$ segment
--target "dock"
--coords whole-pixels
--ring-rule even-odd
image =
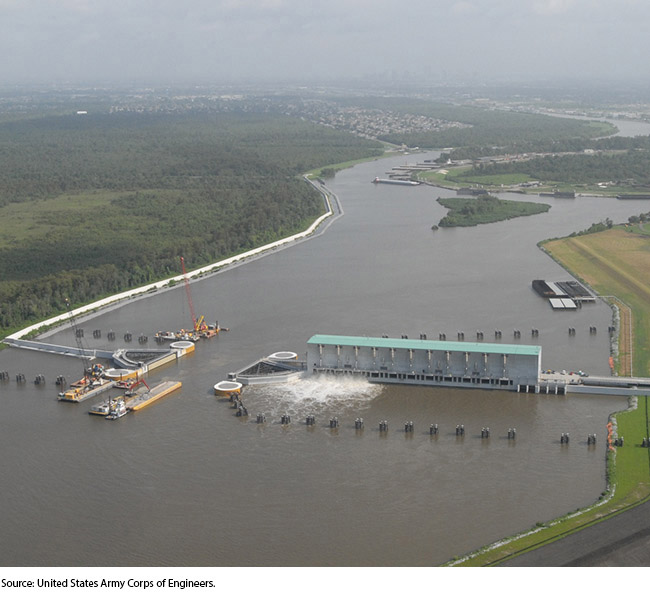
[[[127,409],[131,411],[137,411],[166,396],[182,386],[181,382],[177,381],[167,381],[159,384],[143,393],[134,396],[126,400]]]
[[[583,302],[596,302],[596,297],[589,292],[584,286],[576,281],[563,281],[555,282],[543,280],[533,280],[532,285],[533,289],[541,296],[552,300],[551,304],[554,309],[558,309],[566,308],[573,309]]]

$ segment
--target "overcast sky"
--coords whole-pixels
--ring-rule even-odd
[[[246,79],[295,81],[344,77],[399,77],[403,71],[426,82],[467,80],[616,79],[646,80],[650,74],[650,0],[329,0],[325,1],[299,0],[0,0],[0,82],[224,83]]]

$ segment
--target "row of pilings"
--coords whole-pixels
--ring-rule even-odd
[[[241,412],[243,405],[238,395],[232,395],[233,407],[238,409],[235,416],[248,416],[248,411]],[[338,429],[341,425],[338,417],[330,417],[327,423],[327,427],[331,429]],[[415,426],[413,421],[405,421],[402,429],[406,433],[415,433]],[[316,415],[307,415],[304,419],[304,424],[308,427],[312,427],[316,426]],[[354,430],[365,430],[365,423],[363,418],[357,417],[354,421]],[[292,416],[286,413],[280,416],[279,424],[283,425],[290,425],[292,422]],[[429,427],[428,433],[432,436],[437,436],[440,432],[440,426],[436,423],[432,423]],[[255,420],[257,424],[267,424],[267,418],[264,413],[257,413]],[[389,429],[387,420],[381,420],[378,425],[379,432],[388,432]],[[455,436],[465,436],[465,425],[456,425],[455,432]],[[490,427],[483,427],[481,431],[480,437],[485,438],[490,438]],[[507,432],[507,439],[515,439],[516,435],[516,428],[509,428]]]
[[[41,374],[37,374],[33,379],[33,383],[37,385],[44,385],[46,381],[45,375]],[[6,383],[10,381],[11,377],[7,371],[0,371],[0,383]],[[55,384],[58,386],[63,387],[66,385],[66,378],[62,375],[58,375],[55,380]],[[15,381],[22,384],[27,382],[27,378],[24,373],[17,373],[15,376]]]
[[[485,332],[478,329],[475,333],[476,340],[485,340]],[[456,331],[456,339],[459,341],[464,341],[466,337],[465,331]],[[531,328],[530,333],[531,337],[536,338],[540,336],[540,331],[536,328]],[[493,332],[494,339],[501,339],[503,336],[503,331],[498,329]],[[522,337],[522,333],[520,329],[514,329],[512,334],[515,339],[518,339]],[[448,337],[447,333],[443,332],[438,332],[438,339],[441,341],[446,341]],[[568,327],[568,336],[576,336],[576,327]],[[589,334],[593,335],[597,334],[597,326],[589,326]],[[427,340],[427,334],[420,332],[419,339],[423,340]],[[408,339],[408,335],[402,334],[400,339]],[[609,331],[610,335],[616,328],[610,326]],[[382,338],[388,338],[388,335],[383,334]]]
[[[233,407],[237,408],[236,417],[248,416],[248,412],[243,405],[238,395],[233,395]],[[337,430],[342,426],[338,417],[330,417],[325,426],[332,430]],[[405,433],[415,433],[415,426],[413,421],[405,421],[401,430]],[[438,423],[431,423],[427,433],[432,437],[438,436],[440,432],[440,427]],[[453,432],[456,437],[464,437],[466,433],[465,425],[457,424]],[[309,414],[304,419],[304,424],[308,427],[316,427],[316,416]],[[280,416],[279,424],[287,426],[292,423],[292,416],[286,413]],[[517,429],[512,427],[507,430],[505,438],[513,442],[517,437]],[[381,433],[387,433],[389,429],[388,420],[380,420],[377,430]],[[365,429],[364,418],[358,417],[354,421],[354,429],[360,431]],[[482,427],[479,433],[480,438],[488,440],[491,436],[491,431],[489,427]],[[560,433],[559,444],[568,445],[570,441],[570,433]],[[255,420],[258,425],[267,424],[267,418],[264,413],[257,413]],[[590,433],[586,439],[587,445],[595,445],[597,438],[596,433]],[[613,441],[614,446],[623,446],[624,438],[618,438]],[[650,448],[650,438],[644,438],[641,446]]]
[[[45,384],[46,380],[44,374],[37,374],[33,381],[34,384],[39,385]],[[5,383],[9,381],[11,377],[7,371],[0,371],[0,382]],[[18,383],[26,383],[27,379],[24,373],[17,373],[15,376],[15,381]]]
[[[141,333],[137,337],[138,343],[147,343],[149,339],[147,334]],[[85,338],[85,332],[83,328],[76,328],[75,331],[75,336],[78,338]],[[123,334],[123,340],[126,342],[132,342],[134,335],[128,331]],[[93,338],[97,339],[102,338],[102,332],[99,328],[92,331]],[[113,330],[109,330],[106,335],[109,341],[114,341],[116,338],[116,334]]]

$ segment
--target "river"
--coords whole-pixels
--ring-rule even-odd
[[[625,202],[607,198],[540,199],[553,205],[549,213],[473,228],[431,231],[445,211],[434,199],[453,193],[436,188],[371,185],[370,181],[406,159],[393,156],[339,172],[330,184],[346,212],[319,237],[191,284],[196,311],[231,330],[198,344],[195,354],[149,375],[149,386],[166,379],[183,381],[182,390],[114,423],[86,413],[92,400],[80,405],[56,402],[55,376],[77,379],[82,366],[76,359],[11,348],[0,353],[0,370],[9,372],[10,380],[0,384],[3,415],[0,425],[2,531],[0,566],[53,566],[325,566],[432,565],[594,502],[605,489],[605,444],[587,445],[587,434],[596,433],[604,440],[608,415],[627,406],[626,400],[593,396],[554,396],[373,385],[355,380],[309,379],[290,384],[245,389],[243,396],[252,418],[236,418],[230,404],[214,397],[212,387],[230,372],[279,349],[305,354],[307,341],[314,333],[436,337],[444,331],[451,340],[462,330],[470,341],[480,329],[491,342],[494,330],[503,330],[502,343],[512,343],[514,328],[522,332],[520,343],[541,344],[543,368],[608,373],[610,309],[602,302],[571,312],[555,312],[531,288],[532,278],[565,279],[568,274],[536,247],[537,240],[569,234],[608,217],[616,222],[650,209],[650,201]],[[102,329],[101,339],[86,338],[86,345],[100,348],[139,347],[138,334],[191,326],[185,290],[181,287],[128,303],[83,323],[86,332]],[[69,327],[50,333],[45,340],[75,345]],[[572,434],[570,448],[558,442],[562,431]],[[306,414],[316,415],[316,428],[304,427]],[[454,432],[457,424],[464,423],[467,434],[459,440]],[[283,413],[292,414],[291,426],[278,424]],[[31,383],[38,372],[47,378],[44,386]],[[429,424],[439,423],[439,436],[429,436]],[[342,426],[333,431],[327,425],[335,415]],[[387,435],[377,431],[381,420],[389,421]],[[414,421],[414,433],[404,433],[404,421]],[[258,411],[268,416],[265,425],[254,422]],[[19,385],[12,375],[25,372],[27,382]],[[482,426],[492,429],[489,440],[480,437]],[[510,427],[517,428],[516,441],[506,439]],[[109,328],[118,334],[115,343],[106,339]],[[364,418],[364,430],[354,428],[356,417]],[[122,341],[129,330],[134,341]]]

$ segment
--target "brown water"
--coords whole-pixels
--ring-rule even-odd
[[[531,288],[532,278],[561,279],[568,275],[536,247],[537,240],[569,234],[608,217],[616,221],[650,210],[650,202],[624,202],[604,198],[550,199],[550,213],[475,228],[431,231],[444,212],[434,198],[452,193],[423,185],[416,188],[369,184],[404,158],[381,160],[341,172],[331,184],[346,212],[320,237],[192,284],[194,307],[210,321],[216,319],[231,330],[198,345],[195,354],[149,375],[150,386],[163,379],[182,380],[183,390],[115,423],[86,414],[92,400],[80,405],[57,402],[54,381],[59,373],[72,382],[82,367],[75,359],[16,349],[0,352],[0,370],[9,371],[12,380],[0,385],[0,431],[2,531],[0,565],[148,565],[432,565],[595,501],[605,488],[605,447],[586,445],[590,432],[604,439],[608,414],[627,406],[625,400],[599,397],[550,396],[373,385],[358,381],[315,379],[245,390],[244,399],[252,417],[238,420],[229,403],[216,400],[211,387],[232,371],[279,349],[305,353],[307,340],[315,333],[362,335],[454,336],[462,329],[468,341],[481,329],[490,342],[495,328],[503,331],[502,343],[513,343],[513,329],[522,330],[521,343],[541,344],[543,368],[608,372],[610,308],[601,303],[568,313],[556,313]],[[139,347],[137,336],[191,325],[184,288],[180,287],[127,304],[85,322],[85,344],[96,347]],[[48,340],[75,345],[68,328],[49,335]],[[558,443],[561,432],[571,432],[570,448]],[[46,375],[45,387],[31,383],[37,372]],[[316,415],[316,427],[304,427],[306,414]],[[278,424],[283,413],[293,415],[290,427]],[[465,424],[465,438],[455,438],[455,425]],[[381,419],[390,423],[387,435],[377,431]],[[28,382],[19,386],[12,376],[24,372]],[[258,411],[268,416],[264,426],[254,423]],[[329,418],[339,417],[339,430],[329,430]],[[404,421],[414,421],[414,433],[404,434]],[[439,436],[429,436],[429,424],[439,423]],[[491,427],[491,438],[480,439],[481,427]],[[356,417],[365,419],[362,432],[353,428]],[[516,441],[506,439],[509,427],[517,428]],[[114,344],[106,341],[109,328],[118,334]],[[121,339],[126,330],[134,335],[130,345]],[[101,329],[104,337],[94,341],[91,330]],[[539,329],[539,338],[531,339],[530,328]]]

